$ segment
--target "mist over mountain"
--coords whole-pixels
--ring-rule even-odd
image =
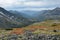
[[[58,7],[55,8],[51,10],[47,10],[35,11],[30,10],[29,12],[29,10],[21,11],[15,11],[15,13],[18,12],[18,14],[19,14],[26,18],[30,19],[34,19],[36,21],[41,21],[49,19],[57,19],[58,18],[59,19],[60,14],[59,16],[60,12],[60,8]]]
[[[16,14],[16,12],[14,13],[13,11],[13,13],[8,11],[1,7],[0,8],[0,28],[11,28],[18,27],[16,28],[28,25],[32,23],[32,21],[26,18],[19,14]]]
[[[60,8],[58,7],[56,7],[56,8],[52,10],[48,10],[36,11],[23,11],[19,12],[21,11],[16,11],[12,10],[8,11],[1,7],[0,8],[0,27],[2,28],[6,27],[4,28],[10,28],[19,27],[26,26],[33,23],[40,22],[46,20],[60,20]]]
[[[29,19],[30,21],[37,22],[37,20],[35,18],[36,15],[34,14],[40,14],[40,11],[27,11],[29,10],[23,11],[16,11],[10,10],[9,12],[21,15],[22,16],[25,18]]]
[[[54,8],[56,9],[50,10],[45,10],[45,12],[43,11],[44,12],[37,16],[39,17],[37,17],[38,19],[43,18],[45,20],[51,19],[56,20],[60,19],[60,8],[58,7]]]

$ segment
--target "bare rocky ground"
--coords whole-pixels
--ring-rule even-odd
[[[0,38],[0,40],[60,40],[60,35],[55,35],[47,34],[41,33],[43,34],[34,34],[31,32],[25,32],[25,33],[20,35],[14,34],[12,34],[8,35],[10,34],[5,35],[1,35]]]

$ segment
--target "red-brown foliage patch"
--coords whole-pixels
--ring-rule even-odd
[[[23,34],[24,33],[24,29],[22,28],[16,28],[10,32],[12,33],[10,34]]]
[[[22,28],[16,28],[12,30],[11,33],[12,34],[23,34],[26,29]],[[48,27],[40,26],[29,26],[31,27],[27,27],[27,29],[33,32],[34,30],[39,29],[43,29]]]

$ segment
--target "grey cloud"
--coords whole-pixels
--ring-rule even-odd
[[[34,2],[38,1],[39,2],[40,1],[44,3],[44,2],[48,4],[42,6],[38,5],[39,6],[32,6],[34,5],[30,6],[27,6],[23,4],[24,5],[16,5],[11,7],[10,9],[23,9],[21,10],[28,8],[33,8],[31,9],[36,8],[51,8],[60,7],[60,0],[25,0],[22,2],[32,2],[30,1]],[[8,7],[8,9],[9,9],[9,8]]]

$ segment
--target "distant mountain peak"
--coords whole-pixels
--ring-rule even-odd
[[[1,6],[0,8],[2,8]]]
[[[60,10],[60,7],[57,7],[53,10]]]
[[[0,7],[0,12],[4,12],[8,10],[3,9],[5,8]]]
[[[0,10],[5,8],[0,7]]]
[[[59,9],[60,7],[56,7],[56,9]]]

